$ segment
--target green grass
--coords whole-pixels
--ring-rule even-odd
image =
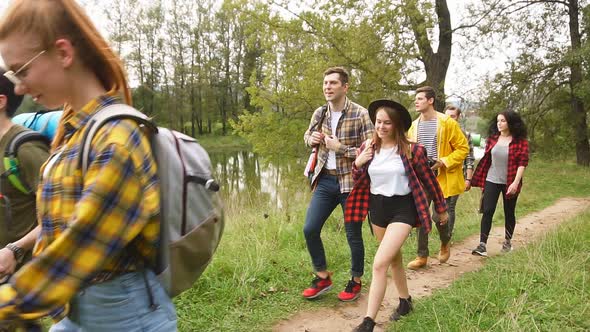
[[[227,226],[222,242],[211,265],[193,288],[175,299],[179,320],[179,331],[238,331],[269,330],[276,321],[285,318],[298,311],[315,307],[327,307],[335,305],[337,301],[334,293],[317,301],[307,301],[301,298],[300,292],[311,282],[311,266],[302,231],[306,208],[310,197],[305,180],[302,178],[280,198],[285,202],[281,209],[274,208],[262,199],[254,199],[255,195],[244,195],[226,202]],[[525,185],[517,206],[517,217],[539,210],[555,202],[557,198],[566,196],[583,197],[590,196],[590,171],[569,163],[546,163],[532,162],[525,174]],[[337,290],[344,286],[349,277],[349,252],[342,223],[342,210],[337,209],[327,222],[322,235],[327,254],[329,268],[335,272],[333,279]],[[458,242],[470,235],[478,233],[480,216],[477,212],[480,190],[475,188],[460,197],[458,202],[454,241]],[[376,243],[370,234],[368,227],[363,227],[366,245],[366,280],[370,280],[370,265],[376,249]],[[416,246],[415,236],[411,236],[404,248],[405,261],[414,257]],[[435,230],[430,242],[431,255],[437,254],[439,244]],[[501,203],[496,213],[495,222],[503,220]],[[409,324],[407,329],[414,330],[415,326]]]
[[[526,247],[509,254],[488,259],[486,265],[479,271],[466,274],[449,288],[437,291],[433,296],[417,301],[414,313],[397,323],[390,325],[389,331],[586,331],[590,330],[590,258],[590,247],[590,211],[587,212],[560,226],[559,230]]]

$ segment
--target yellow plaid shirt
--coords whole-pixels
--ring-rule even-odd
[[[65,312],[64,307],[77,292],[92,284],[108,280],[122,273],[135,270],[144,263],[152,264],[155,259],[159,233],[159,200],[160,196],[155,163],[147,136],[133,120],[116,120],[108,123],[100,129],[93,140],[90,154],[89,167],[84,177],[78,164],[81,145],[90,118],[97,110],[114,103],[121,103],[121,99],[112,91],[92,101],[75,113],[65,123],[66,129],[65,142],[41,169],[42,178],[37,191],[38,220],[43,229],[34,251],[35,258],[23,267],[11,278],[9,283],[0,287],[0,320],[34,319],[49,314],[61,317]]]

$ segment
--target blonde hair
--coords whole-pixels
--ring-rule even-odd
[[[84,66],[93,71],[96,76],[107,91],[118,91],[122,94],[126,103],[132,105],[131,93],[128,86],[125,71],[121,61],[98,31],[83,9],[73,0],[14,0],[5,13],[0,23],[0,40],[8,38],[11,34],[18,33],[30,36],[38,41],[38,45],[32,45],[37,51],[53,49],[55,41],[61,38],[69,39],[76,49],[77,56]],[[74,111],[70,106],[66,104],[52,145],[53,150],[63,143],[64,136],[64,124]]]

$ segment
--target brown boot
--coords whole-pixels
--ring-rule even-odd
[[[417,256],[414,260],[408,263],[407,268],[412,270],[416,270],[426,266],[427,262],[427,257],[423,257]]]
[[[441,246],[438,257],[440,263],[444,263],[447,262],[450,256],[450,242],[446,244],[441,244]]]

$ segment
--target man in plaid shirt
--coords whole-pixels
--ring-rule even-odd
[[[310,287],[304,290],[303,296],[308,299],[314,299],[332,288],[331,273],[327,269],[327,263],[321,236],[322,227],[335,208],[339,205],[344,209],[344,204],[353,186],[352,171],[352,164],[357,156],[357,149],[364,141],[373,136],[374,128],[366,109],[348,99],[346,95],[349,87],[347,71],[341,67],[331,67],[324,72],[323,91],[328,106],[316,109],[311,119],[309,127],[304,136],[304,140],[307,145],[319,149],[317,162],[310,177],[314,192],[306,214],[304,234],[315,272],[315,276]],[[364,247],[361,229],[363,223],[345,223],[346,234],[351,253],[351,279],[343,291],[339,293],[338,298],[343,301],[352,301],[357,299],[361,290],[361,277],[364,272]]]

